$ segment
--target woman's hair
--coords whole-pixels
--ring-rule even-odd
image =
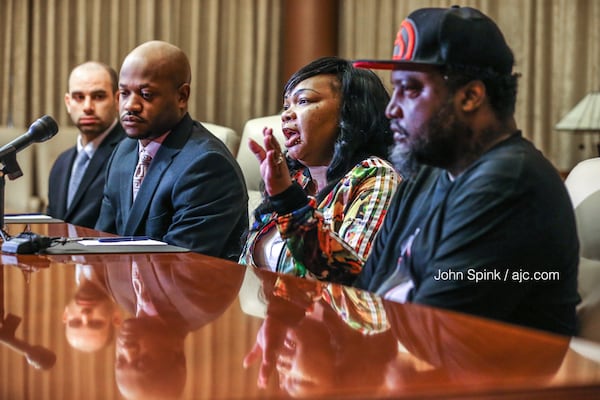
[[[322,57],[311,62],[300,69],[290,77],[283,90],[283,95],[290,92],[301,82],[314,76],[328,74],[335,75],[339,82],[340,96],[339,132],[335,140],[333,156],[327,171],[328,186],[321,189],[318,196],[319,200],[327,194],[336,183],[360,161],[370,156],[377,156],[388,160],[389,149],[393,142],[393,134],[390,128],[389,120],[385,117],[385,109],[389,100],[389,95],[378,76],[371,70],[356,68],[349,61],[336,57]],[[288,159],[289,170],[293,171],[301,167],[297,161]]]

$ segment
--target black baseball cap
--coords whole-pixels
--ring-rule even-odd
[[[398,69],[405,65],[428,65],[473,67],[493,71],[501,75],[511,75],[514,62],[514,56],[496,23],[478,10],[468,7],[453,6],[449,8],[424,8],[414,11],[402,22],[394,43],[393,55],[391,60],[354,60],[354,67],[376,69]]]

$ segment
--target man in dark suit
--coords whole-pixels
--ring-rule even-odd
[[[187,56],[177,47],[163,41],[149,41],[135,48],[125,59],[121,67],[119,79],[119,103],[121,123],[128,137],[117,146],[109,162],[102,206],[96,229],[121,235],[143,235],[208,255],[237,260],[241,246],[241,238],[248,225],[247,192],[242,173],[233,156],[224,144],[197,121],[192,120],[187,110],[190,93],[191,69]]]
[[[60,154],[50,171],[47,214],[73,224],[93,228],[99,215],[104,185],[105,168],[111,153],[118,142],[126,136],[118,120],[118,76],[114,69],[102,63],[93,61],[81,64],[73,69],[69,78],[69,91],[65,95],[65,103],[69,114],[80,132],[77,141],[77,145]],[[77,162],[81,158],[81,164]]]

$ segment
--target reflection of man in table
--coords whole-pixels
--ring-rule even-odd
[[[289,277],[257,272],[263,285],[261,289],[267,304],[264,322],[257,335],[257,342],[244,359],[244,367],[260,359],[258,387],[266,387],[272,372],[276,370],[280,387],[294,397],[352,394],[358,398],[362,395],[401,393],[429,386],[434,382],[443,391],[444,387],[473,386],[473,392],[485,381],[500,381],[517,384],[526,378],[541,385],[547,384],[558,372],[568,347],[568,340],[558,336],[540,336],[528,330],[516,330],[512,327],[499,325],[490,328],[490,321],[457,314],[448,314],[432,308],[402,305],[382,300],[379,296],[352,288],[318,282],[302,281]],[[510,356],[524,349],[528,357]]]
[[[72,298],[65,307],[63,314],[63,321],[65,325],[65,334],[68,342],[74,348],[86,352],[93,352],[101,349],[107,345],[114,336],[115,327],[121,323],[121,312],[103,286],[103,281],[94,268],[88,265],[76,264],[76,278],[77,288]]]
[[[185,386],[187,369],[184,348],[185,332],[167,324],[160,319],[149,316],[138,316],[124,321],[118,334],[116,342],[116,357],[115,372],[117,385],[121,394],[128,399],[172,399],[179,398]]]
[[[568,338],[556,335],[539,336],[537,331],[516,329],[510,325],[489,326],[494,322],[460,314],[448,315],[434,308],[420,307],[403,307],[391,302],[385,302],[385,311],[395,337],[403,350],[402,356],[388,366],[387,379],[389,388],[400,391],[407,387],[412,387],[419,382],[423,385],[430,385],[434,380],[440,388],[445,384],[464,387],[482,385],[486,382],[502,381],[505,388],[521,384],[525,380],[535,383],[541,387],[546,386],[556,375],[568,350],[569,342]],[[418,360],[423,368],[417,373],[408,376],[404,363],[408,355],[414,360]]]
[[[184,390],[186,378],[186,360],[184,352],[184,341],[188,333],[198,329],[215,320],[226,310],[236,297],[243,278],[244,270],[234,265],[219,268],[210,258],[204,263],[191,253],[178,255],[176,259],[171,260],[166,256],[158,254],[138,255],[129,259],[130,268],[124,267],[122,261],[119,268],[106,268],[106,281],[108,289],[119,305],[133,316],[124,321],[118,333],[116,343],[116,361],[115,370],[117,385],[121,394],[127,398],[152,399],[178,398]]]

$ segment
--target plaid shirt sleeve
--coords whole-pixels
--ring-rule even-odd
[[[362,161],[341,180],[318,206],[314,198],[310,198],[307,205],[291,212],[277,217],[277,226],[282,237],[286,239],[287,255],[281,264],[281,272],[291,273],[301,276],[310,276],[317,279],[350,285],[361,270],[365,260],[369,253],[376,234],[383,221],[387,209],[400,179],[390,164],[376,157],[372,157]]]

